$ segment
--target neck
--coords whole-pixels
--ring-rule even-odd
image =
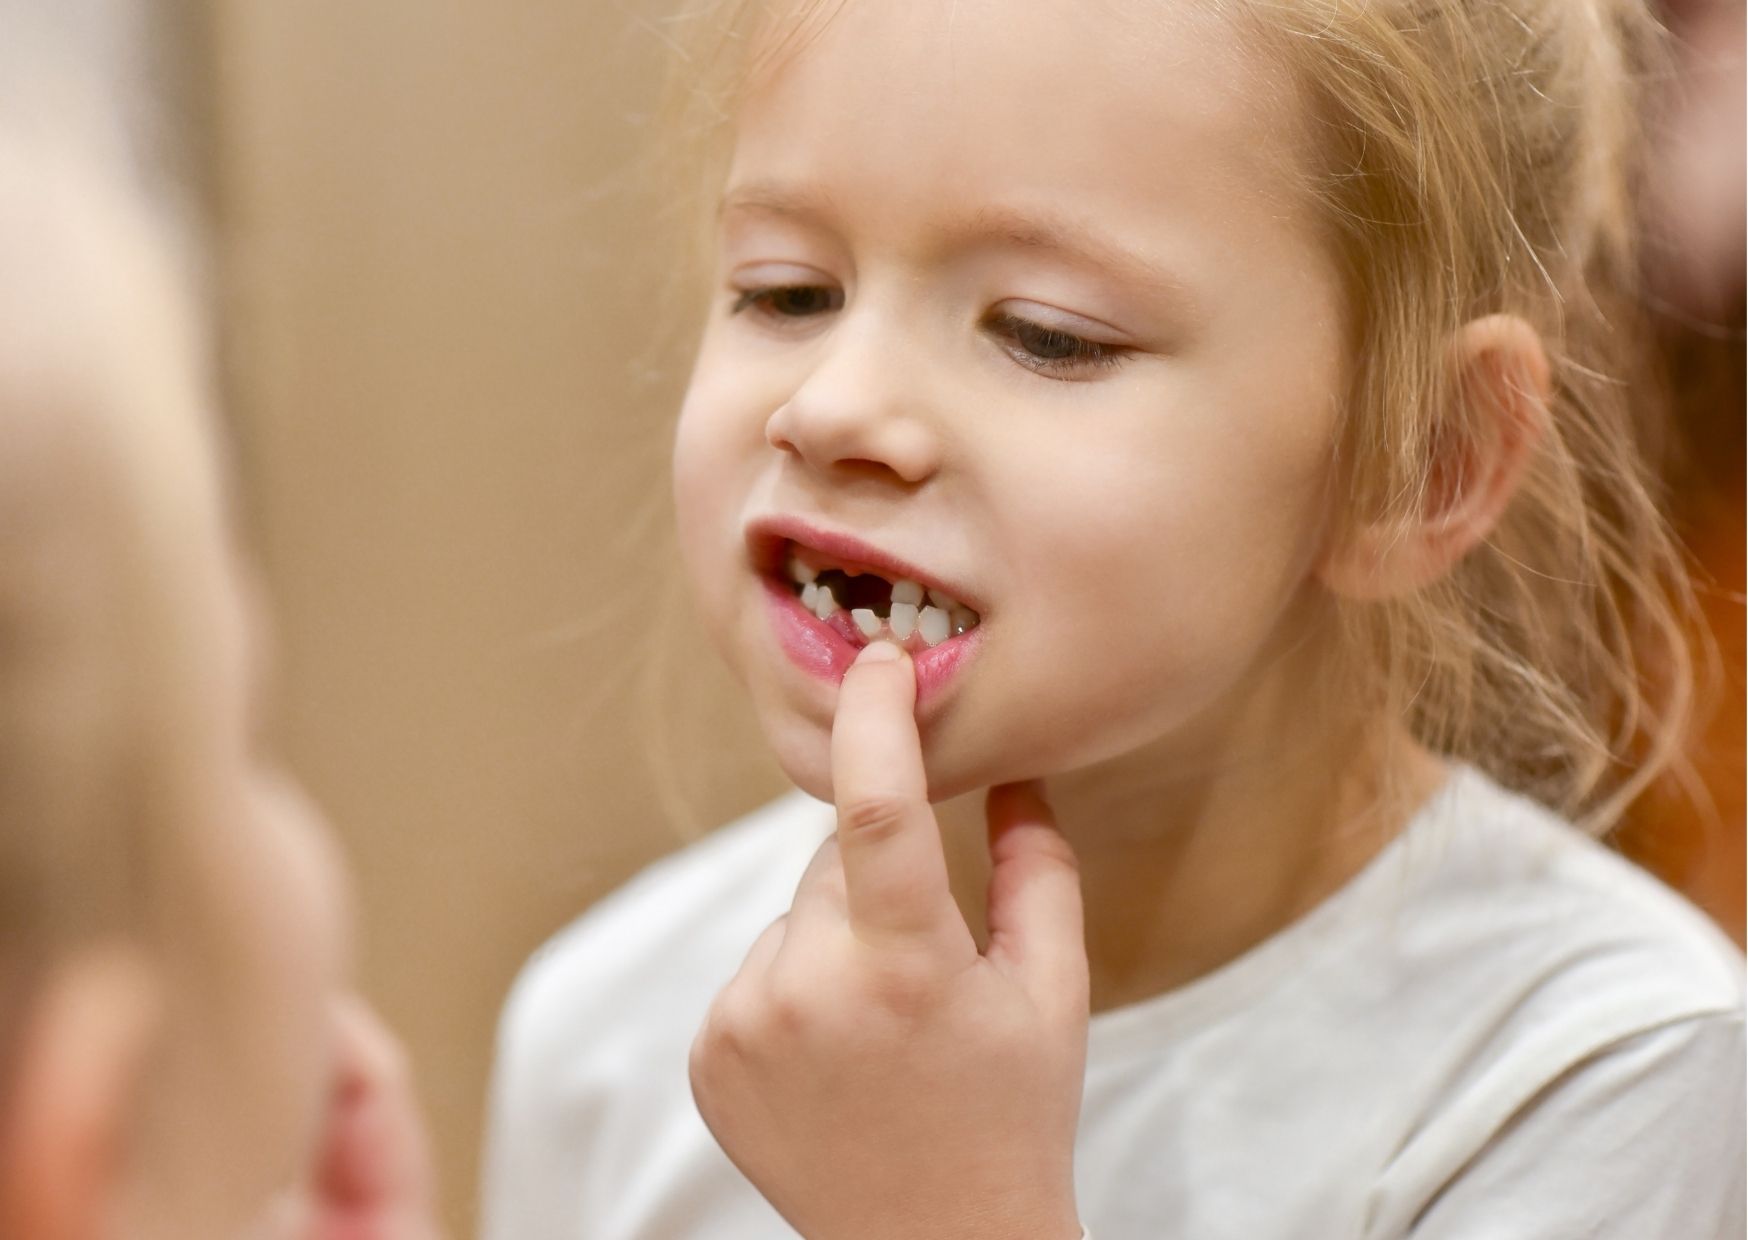
[[[1168,740],[1108,762],[1049,778],[1045,790],[1081,866],[1092,1005],[1095,1013],[1160,994],[1214,970],[1292,923],[1351,879],[1395,834],[1444,777],[1444,766],[1399,730],[1336,725],[1304,707],[1304,694],[1271,693],[1278,710],[1254,700],[1242,719],[1221,727],[1195,727],[1195,749]],[[984,917],[988,868],[982,792],[938,805],[954,893],[980,944],[986,941]]]

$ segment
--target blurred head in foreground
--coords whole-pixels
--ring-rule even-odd
[[[0,111],[0,1236],[19,1238],[237,1236],[308,1157],[320,1120],[332,1048],[330,998],[341,975],[340,879],[319,826],[251,744],[256,638],[227,527],[196,309],[172,245],[94,109],[82,113],[76,91],[60,91],[47,59],[29,62],[44,85],[32,98],[9,77]]]

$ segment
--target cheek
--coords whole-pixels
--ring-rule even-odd
[[[708,534],[714,526],[724,503],[721,434],[689,398],[677,425],[671,467],[677,533],[690,570],[695,568]]]
[[[1096,612],[1117,626],[1152,615],[1185,615],[1242,608],[1299,573],[1317,539],[1321,518],[1322,470],[1304,455],[1270,461],[1239,439],[1219,444],[1220,452],[1200,450],[1194,444],[1145,444],[1065,462],[1059,455],[1048,476],[1008,490],[1029,497],[1008,526],[1011,559],[1025,566],[1020,597],[1072,597],[1075,612]]]
[[[721,383],[702,358],[687,392],[677,424],[671,464],[677,536],[690,583],[707,602],[725,585],[724,568],[734,562],[735,510],[745,500],[741,491],[748,468],[763,440],[759,424],[736,408],[732,386]]]
[[[1019,654],[1038,666],[1072,731],[1111,755],[1214,704],[1264,653],[1308,577],[1320,540],[1324,473],[1322,448],[1295,441],[1289,451],[1263,452],[1256,436],[1235,437],[1148,445],[1058,462],[1050,482],[1013,490],[1032,498],[1008,527],[1008,561],[1024,566],[1014,595],[1037,622],[1018,627]]]

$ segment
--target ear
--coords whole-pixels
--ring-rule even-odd
[[[1358,526],[1327,548],[1316,575],[1333,593],[1355,600],[1380,600],[1407,594],[1440,578],[1491,532],[1518,487],[1530,458],[1546,432],[1551,386],[1550,368],[1539,334],[1523,318],[1497,313],[1467,323],[1453,336],[1447,357],[1453,376],[1451,406],[1441,411],[1432,431],[1421,508],[1407,519]]]
[[[0,1236],[52,1240],[100,1240],[112,1234],[127,1183],[144,1077],[158,1024],[160,998],[155,977],[137,951],[114,948],[92,949],[52,972],[28,997],[4,1072],[4,1113],[0,1113]]]

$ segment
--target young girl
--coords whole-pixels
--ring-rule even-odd
[[[73,18],[8,5],[0,64],[0,601],[0,1236],[16,1240],[427,1240],[436,1235],[427,1157],[397,1048],[341,986],[345,950],[341,877],[326,831],[257,745],[258,645],[225,519],[195,309],[162,213],[152,207],[114,101],[91,80]]]
[[[876,3],[707,4],[685,58],[702,119],[721,118],[712,202],[716,283],[679,426],[674,463],[682,553],[705,620],[799,790],[653,867],[549,944],[517,985],[504,1021],[485,1213],[492,1240],[768,1237],[1156,1238],[1726,1237],[1743,1231],[1742,958],[1694,909],[1588,837],[1677,754],[1690,679],[1680,640],[1680,566],[1647,493],[1630,420],[1634,87],[1652,68],[1653,23],[1627,0]]]

